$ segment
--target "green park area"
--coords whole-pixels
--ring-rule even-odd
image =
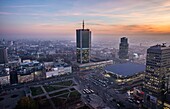
[[[59,90],[65,88],[65,87],[54,86],[50,85],[46,85],[42,87],[44,87],[44,88],[47,92],[51,92],[57,90]]]
[[[41,87],[30,87],[31,92],[32,96],[34,96],[39,95],[44,93]]]
[[[55,105],[58,109],[62,109],[63,107],[63,109],[67,107],[65,107],[66,99],[64,99],[57,97],[55,97],[51,99]]]
[[[65,93],[67,94],[63,94],[57,97],[62,98],[60,97],[64,98],[67,98],[69,94],[70,93]]]
[[[71,105],[72,106],[77,103],[77,100],[79,103],[81,96],[81,95],[78,91],[74,91],[69,93],[66,93],[66,91],[61,91],[57,93],[54,94],[57,95],[57,94],[61,96],[54,97],[51,99],[55,105],[56,107],[61,108],[65,108]]]
[[[39,109],[52,109],[52,107],[48,99],[44,100],[40,100],[42,99],[35,101],[38,102],[39,106]]]
[[[68,81],[63,81],[56,83],[45,85],[43,85],[41,88],[40,86],[34,87],[30,87],[31,92],[32,96],[34,96],[41,95],[41,96],[39,96],[35,98],[34,97],[34,102],[35,100],[38,106],[38,108],[45,109],[51,109],[52,107],[50,102],[48,101],[51,100],[57,108],[59,108],[64,109],[70,106],[75,107],[77,103],[81,102],[81,94],[72,86],[75,85],[74,81],[70,80],[66,80]],[[47,93],[50,97],[50,99],[47,99],[46,95],[42,95],[40,94],[43,94],[44,93],[42,89],[42,87],[46,90]]]
[[[48,95],[51,97],[56,96],[67,93],[70,91],[68,90],[64,90],[57,92],[56,92]]]
[[[74,92],[70,92],[69,98],[71,98],[80,99],[81,95],[78,91],[72,91]]]

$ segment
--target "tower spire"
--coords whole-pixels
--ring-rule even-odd
[[[84,30],[84,21],[83,19],[83,23],[82,26]]]

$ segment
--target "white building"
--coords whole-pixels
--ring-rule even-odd
[[[10,84],[10,77],[11,76],[7,75],[2,76],[1,74],[0,79],[0,85],[3,85]]]
[[[3,85],[10,84],[10,79],[9,72],[9,68],[5,68],[4,70],[6,71],[2,71],[2,69],[0,69],[0,85]]]
[[[53,67],[51,69],[53,70],[46,72],[46,78],[53,77],[53,76],[57,76],[65,74],[69,74],[72,73],[72,67],[66,63],[62,62],[63,63],[53,63]]]

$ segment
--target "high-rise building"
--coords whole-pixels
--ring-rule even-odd
[[[167,100],[163,97],[168,96],[163,94],[166,92],[167,94],[166,90],[170,89],[169,82],[170,82],[169,78],[170,74],[170,47],[165,46],[165,44],[161,45],[159,45],[151,46],[148,50],[147,48],[146,66],[146,72],[144,88],[145,95],[144,100],[145,106],[151,109],[157,109],[161,103],[159,101],[165,101]]]
[[[4,64],[8,62],[7,49],[6,47],[2,46],[0,46],[0,64]]]
[[[118,55],[119,53],[119,58],[122,59],[128,59],[128,50],[129,46],[128,42],[128,38],[124,37],[122,37],[121,40],[119,47],[119,51]]]
[[[18,82],[17,70],[14,68],[10,71],[10,84],[17,84]]]
[[[77,62],[81,64],[90,62],[90,57],[91,43],[91,31],[88,29],[84,29],[84,20],[83,22],[83,28],[81,29],[77,29],[76,32],[76,39],[77,53]]]

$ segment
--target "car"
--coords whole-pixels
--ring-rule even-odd
[[[83,91],[85,94],[89,94],[91,92],[87,89],[83,89]]]
[[[133,100],[129,98],[128,101],[131,103],[133,103]]]
[[[90,94],[91,93],[90,90],[86,89],[87,94]]]
[[[137,100],[136,102],[139,104],[140,104],[140,101]]]
[[[91,88],[90,91],[91,93],[95,93],[94,92]]]
[[[87,94],[86,93],[83,89],[83,94]]]
[[[120,107],[120,105],[121,104],[117,103],[117,106]]]
[[[140,103],[141,102],[137,100],[133,102],[136,104],[139,105]]]

